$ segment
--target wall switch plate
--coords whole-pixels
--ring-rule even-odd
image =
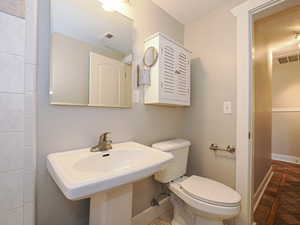
[[[133,93],[133,102],[135,103],[139,103],[140,101],[140,91],[138,90],[134,90]]]
[[[232,114],[232,102],[230,101],[224,101],[223,110],[225,115],[226,114]]]

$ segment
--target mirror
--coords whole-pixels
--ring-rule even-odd
[[[126,108],[131,107],[132,101],[132,65],[133,24],[132,20],[116,12],[108,12],[103,10],[102,5],[98,0],[91,0],[87,1],[77,0],[51,0],[51,60],[50,65],[51,69],[50,82],[50,98],[51,104],[60,105],[71,105],[88,106],[111,107]]]

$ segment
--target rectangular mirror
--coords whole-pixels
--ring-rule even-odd
[[[108,12],[103,9],[101,3],[97,0],[51,0],[51,60],[50,65],[51,69],[50,82],[50,98],[51,104],[60,105],[68,105],[127,108],[132,106],[132,66],[133,24],[132,20],[116,12]]]

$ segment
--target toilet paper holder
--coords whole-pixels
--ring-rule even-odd
[[[235,153],[236,149],[236,148],[230,145],[229,145],[225,148],[221,148],[219,145],[215,144],[211,144],[209,147],[210,150],[215,151],[221,151],[228,152],[232,154]]]

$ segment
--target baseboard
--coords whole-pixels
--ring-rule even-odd
[[[285,106],[281,107],[272,107],[272,112],[300,112],[300,107],[292,107]]]
[[[287,162],[291,163],[300,164],[300,157],[292,156],[288,155],[280,154],[273,153],[272,155],[272,159],[275,160]]]
[[[168,214],[172,212],[172,206],[170,201],[170,197],[168,197],[163,200],[159,202],[159,206],[154,206],[147,209],[132,218],[132,225],[147,225],[155,219],[166,214]]]
[[[254,195],[253,201],[254,205],[253,211],[255,211],[265,191],[273,175],[273,170],[272,166],[271,166],[266,175],[260,184],[255,194]]]

